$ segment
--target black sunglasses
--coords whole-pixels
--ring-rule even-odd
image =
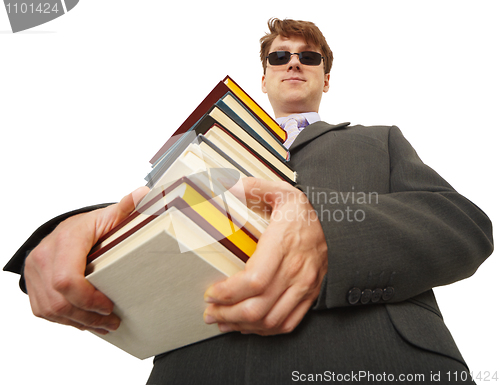
[[[292,53],[288,51],[277,51],[271,53],[265,58],[269,60],[269,65],[283,65],[289,63],[292,55],[298,55],[299,60],[301,64],[306,65],[316,66],[321,64],[321,60],[325,58],[319,53],[310,51],[306,51],[298,53]]]

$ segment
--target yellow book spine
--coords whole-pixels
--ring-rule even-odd
[[[238,86],[229,78],[225,79],[225,83],[232,92],[241,100],[263,121],[269,126],[281,139],[286,140],[286,134],[276,122],[263,110]]]
[[[258,243],[240,228],[236,229],[233,222],[210,202],[208,201],[192,187],[186,183],[186,190],[182,197],[189,205],[189,206],[199,214],[213,226],[217,230],[234,244],[247,255],[250,257],[254,253]]]

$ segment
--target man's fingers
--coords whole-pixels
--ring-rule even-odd
[[[248,330],[258,330],[263,329],[270,330],[274,330],[285,321],[288,316],[305,298],[305,292],[293,285],[289,287],[284,287],[280,284],[282,280],[280,275],[277,275],[274,283],[267,288],[266,292],[261,295],[244,300],[231,306],[218,305],[216,304],[208,308],[206,313],[211,315],[217,322],[228,323],[237,323],[242,325],[241,328]]]
[[[293,300],[285,299],[279,301],[267,314],[260,319],[256,319],[250,318],[246,319],[242,317],[241,309],[236,309],[233,307],[219,306],[215,309],[210,309],[221,320],[218,324],[219,328],[222,332],[235,331],[239,331],[245,334],[253,333],[265,336],[270,335],[289,333],[295,329],[307,312],[312,304],[312,300],[305,300],[298,303]]]
[[[266,277],[257,275],[252,272],[242,271],[223,281],[210,286],[205,293],[204,298],[205,302],[229,305],[237,303],[246,298],[255,296],[261,293],[267,282]]]
[[[68,318],[60,317],[54,317],[50,318],[44,317],[43,318],[48,320],[54,322],[65,325],[72,326],[80,330],[87,330],[96,332],[100,334],[106,334],[110,332],[114,331],[118,328],[120,324],[120,320],[115,315],[111,318],[100,316],[96,313],[84,312],[78,311],[80,310],[76,308],[75,315],[76,320]],[[81,314],[76,314],[76,312],[81,312]]]
[[[76,327],[82,330],[89,330],[102,334],[118,329],[120,322],[119,318],[113,313],[113,302],[99,291],[85,279],[85,272],[87,261],[87,255],[98,239],[128,216],[149,191],[148,187],[142,187],[124,197],[118,204],[111,205],[107,208],[73,216],[60,223],[54,231],[45,238],[28,256],[25,262],[24,275],[33,313],[37,316],[55,322]]]
[[[114,331],[120,326],[120,320],[117,316],[113,314],[105,316],[92,312],[84,311],[69,304],[68,308],[64,312],[56,314],[48,315],[42,318],[59,323],[76,327],[81,330],[99,329],[109,331]]]
[[[228,191],[248,205],[259,205],[263,206],[268,205],[274,206],[277,196],[286,196],[286,192],[294,190],[287,182],[279,182],[250,177],[245,178],[242,178],[236,183],[230,186]]]
[[[205,293],[204,297],[206,302],[211,303],[226,304],[224,305],[234,304],[248,298],[260,295],[271,283],[281,263],[281,259],[275,257],[282,254],[281,245],[275,242],[273,232],[266,231],[261,237],[257,245],[257,249],[249,260],[247,261],[245,270],[234,275],[221,282],[215,284],[209,287]]]
[[[308,300],[300,303],[298,305],[289,315],[284,321],[281,326],[281,329],[286,333],[293,331],[297,327],[311,307],[314,301],[312,300]]]
[[[242,272],[240,277],[235,276],[212,287],[213,291],[209,289],[206,294],[215,293],[212,301],[206,301],[212,304],[206,309],[204,317],[207,323],[238,323],[256,325],[269,329],[273,329],[284,321],[287,316],[308,293],[302,286],[295,285],[287,279],[288,269],[277,263],[275,269],[267,272],[269,276],[255,284],[250,284],[245,275],[248,271]],[[261,266],[267,266],[260,261],[254,260],[257,268],[253,269],[251,265],[249,269],[255,272],[254,277],[261,277]],[[238,285],[242,285],[239,289],[235,290]],[[271,261],[276,261],[276,258],[271,258]]]
[[[84,275],[86,264],[86,257],[96,241],[124,219],[134,210],[136,204],[149,192],[149,188],[144,186],[125,196],[118,204],[110,206],[103,210],[99,210],[76,218],[70,218],[71,222],[64,230],[60,230],[55,239],[57,247],[49,250],[57,250],[53,257],[53,265],[52,286],[77,308],[106,315],[112,314],[113,303],[103,294],[97,290],[85,279]],[[51,252],[46,248],[45,253]]]
[[[145,196],[149,193],[150,189],[146,186],[142,186],[126,196],[118,203],[117,208],[117,212],[119,217],[123,219],[131,213],[138,205]]]
[[[77,234],[73,233],[67,236],[64,234],[56,238],[59,247],[54,251],[54,255],[45,255],[46,258],[52,261],[50,272],[45,275],[50,281],[49,283],[52,288],[59,293],[70,303],[74,306],[83,310],[92,311],[107,315],[111,313],[113,309],[113,303],[86,280],[84,274],[86,266],[86,257],[88,253],[93,245],[84,235]],[[45,249],[46,254],[51,252]]]
[[[150,191],[150,190],[147,186],[144,186],[140,187],[131,193],[133,201],[134,207],[137,207],[142,200]]]
[[[68,286],[54,285],[54,288],[63,295],[66,300],[74,306],[85,311],[95,312],[102,315],[109,315],[112,313],[114,305],[110,299],[106,297],[103,293],[99,291],[83,277],[79,276],[74,276]]]
[[[85,329],[103,329],[109,331],[114,331],[119,327],[120,323],[120,319],[114,314],[106,316],[101,315],[94,312],[83,311],[83,310],[73,307],[70,313],[67,318],[73,322],[83,325]]]
[[[101,211],[97,210],[91,213],[95,215],[95,236],[94,243],[106,233],[116,226],[128,216],[148,193],[150,191],[148,187],[143,186],[122,198],[120,202],[116,204],[107,207]]]
[[[59,234],[53,234],[42,241],[40,245],[30,253],[25,262],[25,275],[28,292],[30,299],[42,314],[49,313],[54,313],[54,308],[58,308],[60,303],[59,298],[63,297],[74,306],[81,307],[87,310],[94,310],[104,314],[112,313],[113,303],[102,295],[93,294],[96,290],[84,277],[86,253],[83,258],[79,256],[78,247],[69,248],[65,245],[67,241],[66,236],[59,231]],[[63,246],[63,250],[68,250],[67,254],[53,244],[58,244]]]
[[[294,330],[309,309],[312,303],[312,300],[304,298],[304,294],[292,286],[285,292],[263,318],[257,330],[261,334],[267,335],[276,334],[288,333]],[[250,331],[249,327],[243,328]]]
[[[35,291],[29,282],[28,287],[28,291],[32,293],[30,296],[30,301],[33,313],[37,316],[51,321],[67,325],[73,326],[81,330],[92,329],[104,329],[108,331],[112,331],[118,328],[120,321],[118,317],[113,314],[103,315],[95,312],[82,310],[76,307],[72,304],[62,295],[56,291]],[[100,295],[108,300],[102,293],[95,291]]]
[[[268,286],[264,294],[253,296],[231,305],[212,304],[208,306],[204,314],[205,322],[210,323],[241,323],[245,324],[252,323],[260,323],[279,299],[282,294],[282,289],[280,285],[275,283]]]

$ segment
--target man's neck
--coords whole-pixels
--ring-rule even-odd
[[[308,124],[312,124],[316,122],[321,120],[319,114],[316,112],[305,112],[303,113],[299,113],[299,115],[301,115],[307,120]],[[279,124],[289,116],[294,114],[290,114],[290,115],[280,117],[276,117],[276,119],[275,119],[277,122]]]
[[[318,113],[318,111],[312,109],[310,110],[300,110],[300,112],[293,111],[285,111],[275,112],[275,117],[276,119],[281,118],[288,117],[288,116],[296,114],[301,115],[301,114],[313,112]]]

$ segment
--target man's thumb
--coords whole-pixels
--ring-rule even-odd
[[[118,203],[117,208],[117,219],[120,221],[130,214],[140,202],[148,193],[150,190],[147,186],[142,186],[126,196],[122,198],[122,200]]]

